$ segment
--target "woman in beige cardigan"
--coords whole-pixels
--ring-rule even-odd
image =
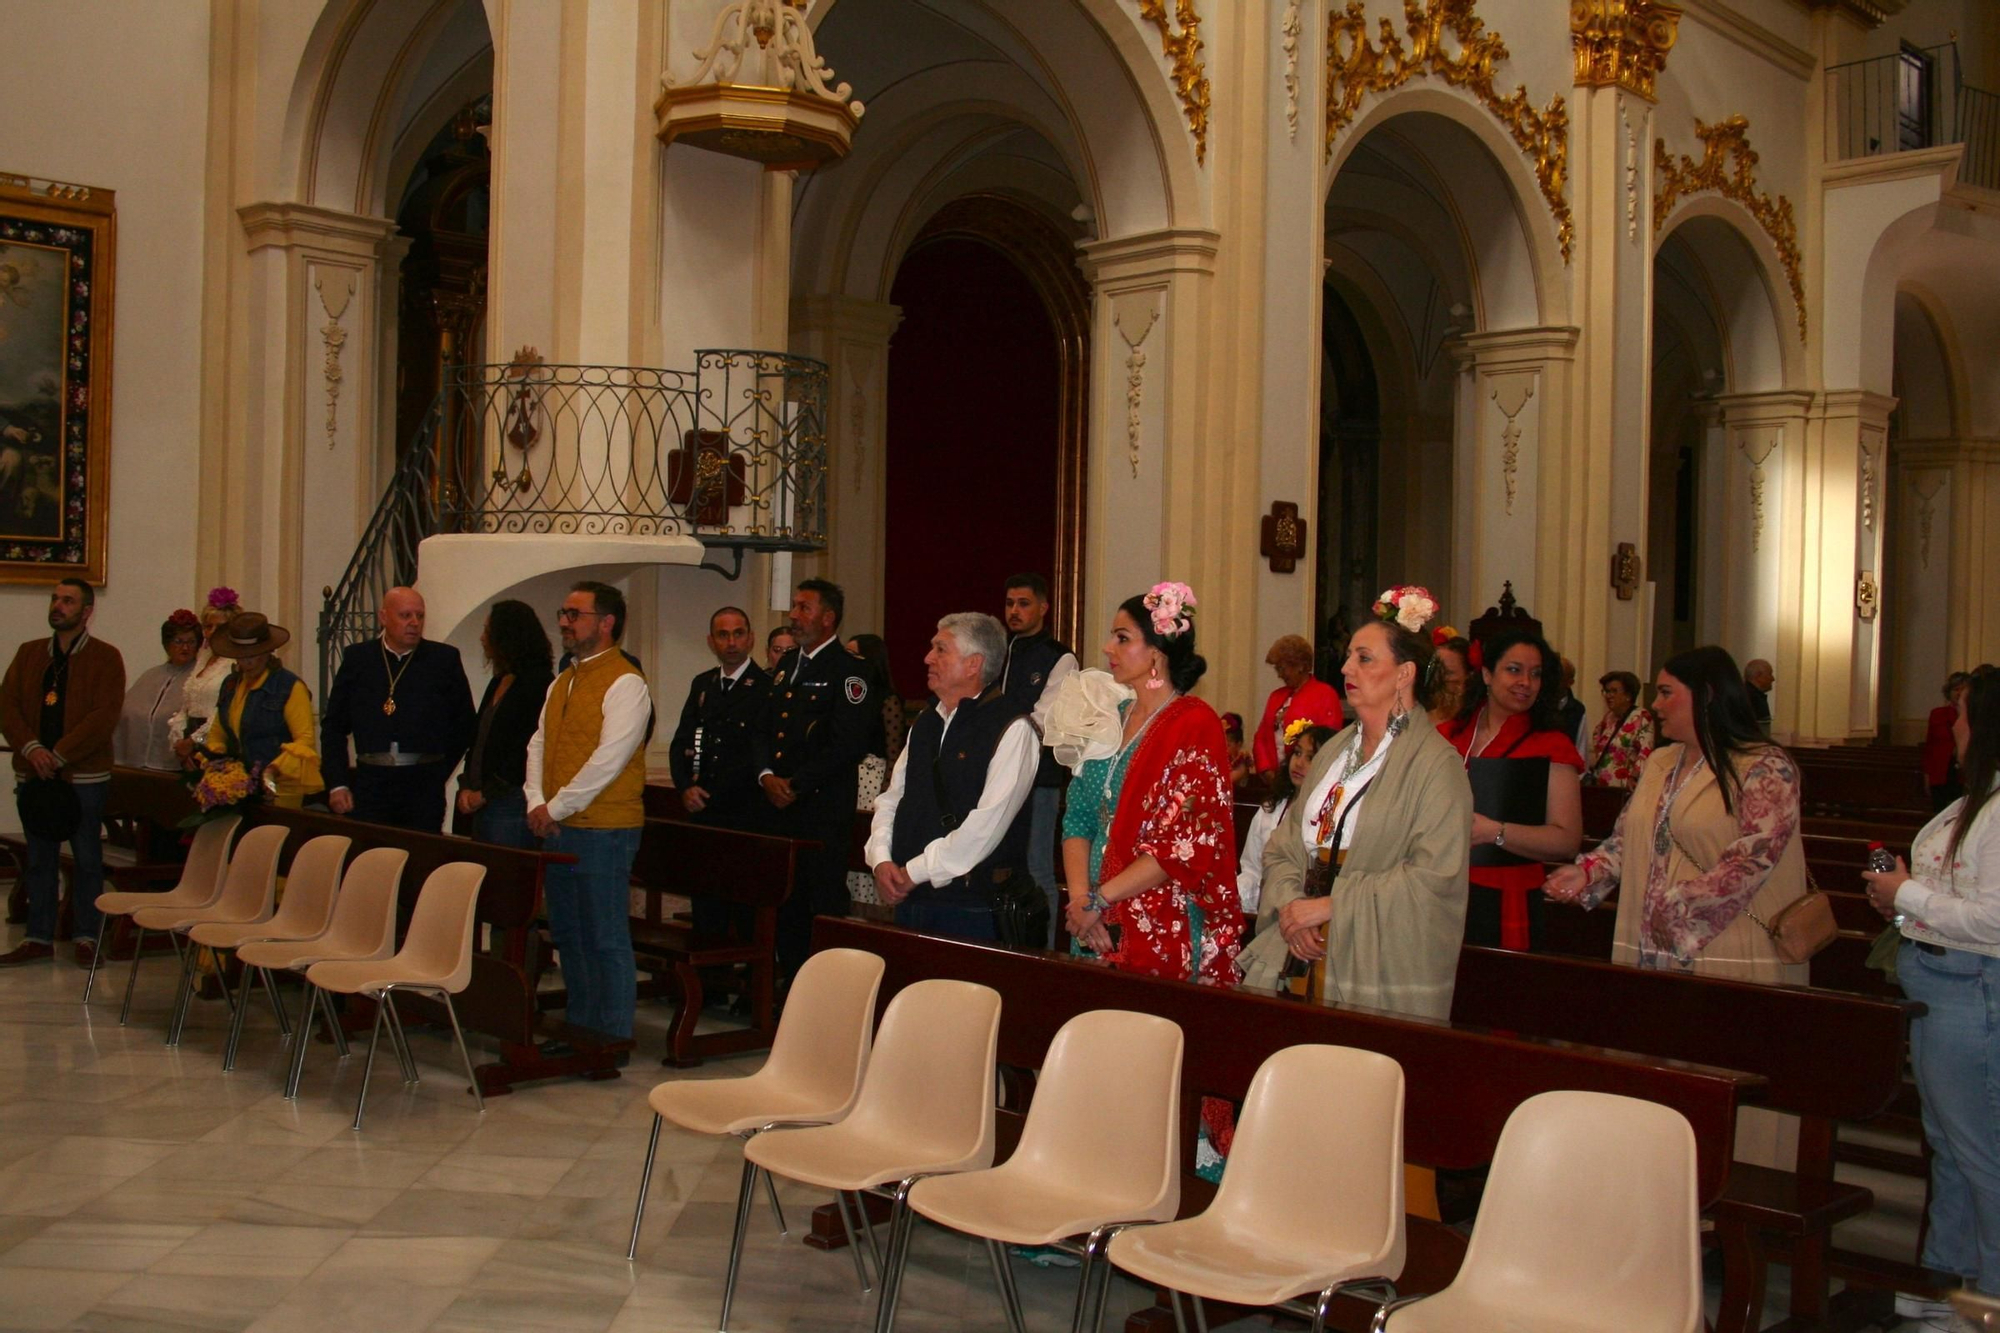
[[[1246,986],[1278,988],[1291,958],[1309,964],[1324,959],[1323,999],[1441,1018],[1449,1015],[1466,909],[1472,797],[1463,766],[1426,715],[1432,683],[1432,645],[1420,632],[1430,598],[1419,589],[1391,589],[1377,605],[1377,619],[1354,631],[1343,670],[1347,699],[1357,719],[1321,748],[1285,818],[1267,842],[1257,938],[1242,953]]]

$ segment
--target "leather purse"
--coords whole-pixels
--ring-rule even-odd
[[[1746,905],[1743,912],[1770,937],[1779,962],[1789,965],[1806,963],[1833,942],[1839,932],[1831,901],[1820,888],[1808,866],[1806,893],[1783,907],[1767,922]],[[1668,830],[1676,848],[1699,872],[1706,874],[1708,870],[1681,842],[1668,819]]]

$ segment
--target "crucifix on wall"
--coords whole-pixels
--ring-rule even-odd
[[[1288,502],[1273,502],[1271,513],[1261,518],[1261,537],[1260,554],[1268,560],[1273,573],[1290,573],[1295,571],[1297,562],[1306,552],[1307,522],[1299,517],[1298,505]]]

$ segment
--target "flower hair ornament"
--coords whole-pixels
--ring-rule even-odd
[[[1438,604],[1428,589],[1415,585],[1398,585],[1382,592],[1372,606],[1373,612],[1380,620],[1393,622],[1411,633],[1420,633],[1424,626],[1439,610]]]
[[[240,607],[240,598],[236,591],[226,586],[217,586],[208,592],[206,602],[209,609],[230,610]]]
[[[192,611],[182,608],[174,611],[165,622],[167,630],[170,635],[190,630],[198,631],[201,623]]]
[[[1149,612],[1154,633],[1162,639],[1171,639],[1189,631],[1193,625],[1193,618],[1197,601],[1192,589],[1185,582],[1167,581],[1156,584],[1142,599]]]
[[[1446,645],[1453,638],[1460,637],[1458,631],[1452,626],[1445,624],[1432,629],[1431,638],[1433,648],[1440,648]]]
[[[1288,751],[1294,746],[1300,737],[1316,724],[1316,720],[1312,718],[1300,718],[1292,721],[1284,728],[1283,739],[1285,747]]]

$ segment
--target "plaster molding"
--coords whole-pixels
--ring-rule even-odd
[[[1919,561],[1922,569],[1929,570],[1935,513],[1935,500],[1949,483],[1949,473],[1939,472],[1926,477],[1912,476],[1909,481],[1909,492],[1917,499],[1916,510]],[[1930,483],[1927,488],[1923,483],[1927,479]]]
[[[1749,122],[1743,115],[1733,115],[1712,124],[1695,119],[1695,134],[1704,147],[1700,161],[1669,153],[1664,137],[1655,141],[1654,167],[1657,180],[1653,205],[1653,230],[1661,233],[1678,200],[1704,191],[1718,193],[1745,208],[1774,245],[1793,299],[1800,343],[1806,341],[1808,316],[1794,210],[1790,198],[1757,190],[1755,171],[1759,158],[1749,141]]]
[[[1831,189],[1930,177],[1939,178],[1941,192],[1948,192],[1956,188],[1964,151],[1963,144],[1948,144],[1942,146],[1883,154],[1828,163],[1820,168],[1818,175],[1823,187]]]
[[[1181,274],[1214,274],[1221,238],[1217,231],[1195,228],[1176,228],[1079,243],[1080,264],[1086,279],[1094,286],[1114,287],[1155,281]]]
[[[1637,243],[1639,236],[1639,137],[1631,124],[1628,103],[1622,96],[1619,100],[1619,116],[1625,139],[1624,179],[1626,198],[1626,218],[1628,243]]]
[[[1299,85],[1298,71],[1302,30],[1302,0],[1288,0],[1281,19],[1281,45],[1285,59],[1284,85],[1286,92],[1286,115],[1289,139],[1296,141],[1299,122]]]
[[[1170,75],[1195,142],[1197,164],[1205,164],[1212,90],[1200,56],[1205,44],[1199,34],[1201,20],[1196,10],[1194,0],[1174,0],[1174,13],[1168,16],[1168,0],[1138,0],[1138,19],[1152,24],[1159,31],[1163,57],[1171,62]]]
[[[266,248],[285,248],[371,260],[378,260],[386,243],[393,237],[397,225],[393,219],[355,214],[308,204],[284,202],[258,202],[240,206],[237,211],[251,252]]]
[[[1877,499],[1879,480],[1874,444],[1865,436],[1859,443],[1860,463],[1860,505],[1863,528],[1872,533],[1876,527]]]
[[[1723,0],[1676,0],[1685,17],[1770,63],[1782,72],[1802,81],[1810,79],[1818,62],[1811,52],[1792,43],[1741,13],[1736,6]]]
[[[320,329],[323,347],[322,373],[326,396],[325,432],[328,450],[336,447],[337,409],[343,378],[341,356],[348,334],[341,322],[355,290],[357,275],[354,269],[315,265],[313,286],[328,320]]]
[[[1501,455],[1506,515],[1512,516],[1518,489],[1518,458],[1521,431],[1517,416],[1534,393],[1538,372],[1528,371],[1514,371],[1488,377],[1490,397],[1505,419],[1501,440]]]
[[[1750,464],[1749,477],[1753,552],[1760,551],[1766,520],[1765,489],[1767,478],[1763,465],[1782,444],[1782,430],[1775,426],[1755,426],[1743,429],[1737,445]]]
[[[876,346],[848,341],[842,345],[842,360],[845,364],[848,381],[848,441],[854,464],[849,468],[852,492],[858,494],[861,488],[863,469],[860,464],[867,440],[868,400],[867,387],[872,380],[877,354]]]
[[[1155,289],[1122,293],[1111,297],[1112,321],[1129,349],[1126,360],[1128,457],[1133,478],[1138,478],[1141,458],[1141,423],[1146,356],[1142,346],[1160,316],[1159,291]]]

